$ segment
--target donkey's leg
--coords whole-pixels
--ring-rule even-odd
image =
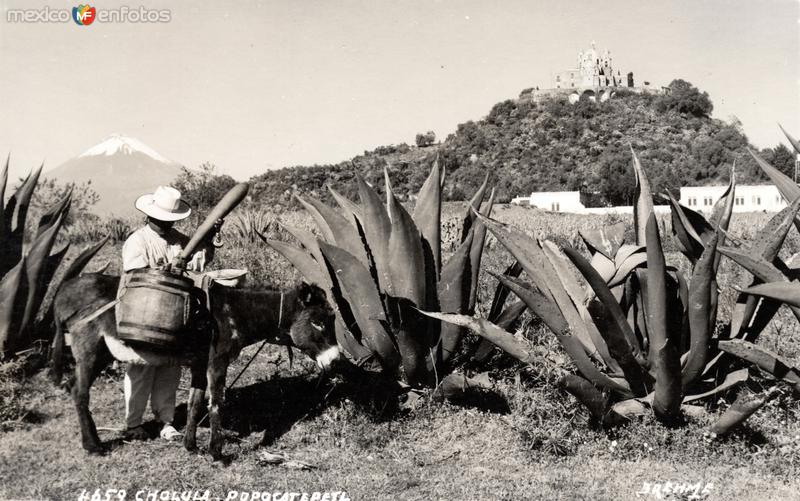
[[[206,374],[208,366],[208,360],[206,358],[202,360],[193,360],[191,366],[191,387],[188,401],[187,418],[187,422],[184,434],[184,447],[188,450],[194,450],[197,448],[196,439],[197,426],[203,414],[204,406],[205,393],[208,382]]]
[[[211,433],[209,448],[210,453],[214,459],[220,459],[222,455],[223,440],[222,425],[221,407],[223,403],[227,369],[228,366],[227,357],[219,354],[212,348],[208,370],[208,374],[210,398],[210,408],[209,413]]]
[[[83,448],[91,454],[103,454],[105,451],[100,441],[89,407],[91,386],[98,375],[111,362],[111,357],[102,340],[102,336],[88,328],[87,331],[76,333],[75,340],[72,346],[73,355],[76,360],[75,375],[75,381],[71,391],[73,399],[75,403],[81,430]]]

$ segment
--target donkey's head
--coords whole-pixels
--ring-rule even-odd
[[[325,293],[319,286],[302,283],[295,288],[296,297],[295,312],[289,331],[291,343],[309,356],[314,359],[320,369],[327,369],[335,362],[339,361],[342,356],[342,352],[336,340],[334,325],[335,321],[334,312],[327,302]]]

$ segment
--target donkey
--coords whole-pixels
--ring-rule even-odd
[[[184,445],[189,450],[196,450],[196,432],[208,386],[210,395],[210,423],[211,433],[209,451],[214,459],[220,459],[223,443],[221,409],[228,366],[238,355],[243,347],[262,340],[275,344],[297,347],[316,361],[319,368],[324,370],[341,360],[341,352],[334,335],[334,314],[327,302],[324,291],[316,286],[303,283],[287,291],[264,291],[216,287],[211,288],[211,317],[209,329],[184,350],[172,357],[156,353],[144,353],[136,363],[179,363],[190,367],[192,377]],[[102,454],[106,452],[99,439],[89,408],[90,388],[98,374],[115,359],[127,360],[125,350],[133,352],[116,338],[116,322],[114,310],[110,308],[89,321],[81,321],[115,299],[120,277],[95,273],[81,275],[63,283],[55,296],[53,305],[56,330],[53,346],[53,375],[56,382],[61,380],[61,361],[66,331],[71,335],[71,350],[76,363],[71,393],[77,409],[84,449],[91,454]]]

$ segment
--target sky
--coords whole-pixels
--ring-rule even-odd
[[[384,144],[413,143],[416,133],[433,130],[442,140],[462,122],[483,118],[495,103],[517,96],[525,87],[550,87],[553,73],[576,66],[577,53],[595,43],[611,51],[615,67],[655,86],[666,85],[674,78],[684,78],[712,96],[715,119],[738,117],[751,141],[760,148],[784,141],[777,122],[800,137],[800,3],[796,0],[577,1],[405,0],[300,0],[199,2],[147,0],[90,4],[100,10],[120,7],[169,9],[169,22],[161,23],[10,23],[8,9],[72,9],[78,2],[35,0],[0,0],[0,65],[0,156],[11,152],[11,174],[18,177],[44,161],[46,169],[54,168],[115,132],[136,137],[166,157],[192,168],[208,160],[238,180],[283,166],[335,163]]]

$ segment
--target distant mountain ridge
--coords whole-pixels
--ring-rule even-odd
[[[98,203],[92,207],[92,212],[101,215],[130,216],[138,213],[133,206],[136,198],[145,193],[152,192],[158,185],[170,185],[181,172],[181,165],[168,159],[137,139],[119,134],[112,134],[96,145],[92,146],[76,157],[47,172],[43,173],[43,177],[56,179],[62,183],[74,183],[79,184],[90,182],[92,188],[100,197]]]

